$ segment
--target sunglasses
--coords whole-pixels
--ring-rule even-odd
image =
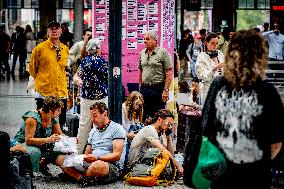
[[[165,123],[165,125],[169,126],[167,127],[172,127],[173,125],[173,123],[169,122]]]
[[[56,50],[57,61],[59,61],[61,58],[61,54],[60,53],[61,49],[58,47],[54,46]]]

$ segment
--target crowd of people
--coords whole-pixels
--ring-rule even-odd
[[[1,79],[11,79],[9,78],[15,79],[15,74],[18,75],[19,79],[25,79],[28,75],[27,68],[30,61],[30,57],[33,49],[35,46],[48,38],[47,28],[49,28],[45,25],[41,25],[41,30],[36,34],[32,30],[32,28],[29,24],[24,27],[17,25],[15,28],[15,32],[9,36],[5,31],[3,26],[0,27],[0,43],[1,47],[0,60],[0,71]],[[67,23],[61,23],[62,34],[60,36],[60,41],[70,49],[73,44],[73,34],[69,31]],[[12,56],[12,67],[10,68],[8,61]],[[16,67],[18,61],[19,63],[19,69],[17,74]]]
[[[201,81],[200,92],[202,116],[196,122],[196,115],[192,116],[193,110],[183,105],[179,109],[180,114],[179,119],[180,123],[178,129],[182,130],[180,126],[189,127],[188,132],[185,127],[185,137],[187,142],[184,165],[185,183],[194,187],[191,178],[197,163],[198,155],[202,142],[202,136],[206,136],[223,154],[227,163],[227,168],[224,174],[220,177],[214,178],[209,188],[269,188],[271,185],[271,174],[270,169],[272,168],[271,159],[274,159],[281,149],[283,138],[283,128],[278,124],[272,123],[276,128],[269,128],[265,127],[266,121],[271,122],[271,119],[279,120],[281,116],[277,113],[273,113],[275,108],[283,114],[283,105],[278,93],[273,86],[265,81],[267,65],[268,61],[282,61],[284,54],[284,45],[283,36],[280,32],[277,23],[274,24],[272,30],[268,31],[267,23],[264,23],[266,30],[261,32],[255,29],[237,31],[225,27],[222,33],[208,33],[202,42],[205,47],[202,52],[199,47],[196,62],[192,60],[192,47],[196,45],[196,38],[200,38],[200,33],[193,34],[194,42],[189,43],[186,48],[188,49],[187,58],[189,67],[193,65],[193,70],[189,71],[192,80],[183,77],[184,73],[179,77],[182,94],[176,102],[186,104],[190,102],[183,102],[185,92],[190,94],[187,84],[194,80]],[[265,102],[271,95],[277,95],[273,98],[277,101],[272,107]],[[268,140],[263,138],[266,131],[271,134]],[[250,175],[256,175],[257,180],[252,180]],[[181,41],[180,48],[184,48],[184,44]],[[185,146],[177,145],[180,150]],[[268,114],[268,109],[272,110]],[[190,96],[186,95],[187,100]],[[278,135],[280,132],[282,136]],[[209,175],[202,175],[205,177]]]
[[[164,151],[172,162],[177,172],[184,177],[187,185],[195,187],[190,180],[196,165],[203,135],[222,152],[227,164],[226,172],[212,181],[210,188],[269,188],[271,181],[271,160],[276,157],[282,146],[284,131],[280,123],[284,110],[280,97],[273,85],[265,81],[265,71],[269,60],[283,60],[283,52],[284,40],[276,25],[273,31],[259,32],[253,29],[237,31],[227,28],[221,33],[207,33],[203,30],[192,35],[189,30],[184,31],[179,50],[175,54],[173,63],[167,50],[158,46],[158,34],[154,31],[147,31],[144,35],[145,48],[139,53],[138,62],[140,91],[131,91],[122,106],[122,125],[113,121],[108,117],[108,62],[100,54],[100,41],[91,37],[91,29],[86,29],[83,33],[83,40],[74,44],[66,25],[54,21],[48,24],[46,31],[47,37],[32,50],[29,62],[28,72],[34,80],[35,98],[38,110],[23,113],[23,124],[11,143],[11,150],[20,150],[30,155],[34,174],[51,175],[47,166],[50,162],[62,168],[62,173],[57,176],[61,179],[75,180],[83,187],[93,184],[114,182],[130,171],[143,157],[149,148],[157,148]],[[76,149],[79,155],[83,154],[83,170],[72,166],[65,166],[69,155],[53,150],[54,144],[64,136],[62,129],[66,121],[68,91],[67,87],[66,70],[70,71],[72,83],[79,88],[80,104],[80,115]],[[19,27],[12,37],[11,42],[18,40],[26,41],[33,38],[29,27],[24,31]],[[21,60],[25,61],[21,52],[17,51],[17,46],[13,45],[14,57],[12,73],[19,55],[21,73]],[[179,162],[175,157],[176,152],[184,155],[183,163]],[[168,103],[170,96],[174,96],[173,104]],[[10,40],[2,34],[1,38]],[[250,175],[257,175],[254,180]],[[169,92],[176,90],[173,95]],[[9,44],[3,47],[10,48]]]

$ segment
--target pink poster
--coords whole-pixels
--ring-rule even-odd
[[[155,30],[158,34],[158,45],[167,49],[171,55],[173,62],[174,44],[174,0],[122,0],[122,83],[125,88],[126,95],[128,95],[128,83],[133,86],[136,82],[138,87],[139,78],[138,61],[138,54],[144,47],[144,42],[143,40],[145,31],[150,30]],[[109,8],[108,4],[109,0],[93,0],[93,12],[94,16],[93,25],[93,37],[99,38],[102,42],[102,55],[106,58],[108,58],[108,16]],[[129,90],[137,89],[135,87]]]

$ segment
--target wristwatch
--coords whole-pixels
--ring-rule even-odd
[[[169,89],[168,88],[164,88],[164,91],[169,92]]]

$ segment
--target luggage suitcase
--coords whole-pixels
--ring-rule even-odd
[[[181,112],[179,112],[179,116],[178,120],[179,120],[177,131],[177,141],[176,148],[178,152],[183,153],[184,153],[185,147],[185,145],[187,141],[191,144],[197,134],[200,133],[201,125],[201,118],[197,116],[190,115],[184,114]]]
[[[8,134],[6,132],[0,131],[0,165],[1,169],[0,174],[0,181],[1,185],[0,188],[9,188],[10,182],[10,175],[7,175],[8,172],[9,174],[10,166],[10,145],[10,138]]]
[[[79,115],[77,113],[67,112],[66,115],[66,123],[63,127],[63,133],[68,136],[71,137],[76,137],[78,132],[79,124]]]
[[[76,137],[78,132],[79,124],[79,115],[75,110],[75,106],[66,112],[66,123],[63,127],[63,133],[68,136],[71,137]],[[73,89],[73,105],[75,105],[74,91],[74,85],[72,85]]]

